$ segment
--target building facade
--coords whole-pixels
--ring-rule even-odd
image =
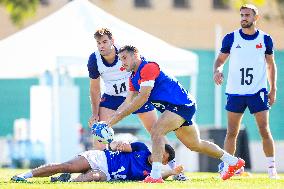
[[[89,0],[104,10],[121,19],[139,28],[172,44],[182,48],[199,49],[215,49],[215,29],[217,25],[221,26],[223,35],[240,27],[240,21],[239,11],[231,6],[224,5],[222,0],[122,0]],[[277,5],[274,0],[267,1],[263,6],[259,8],[261,17],[258,23],[259,28],[270,34],[274,39],[276,49],[284,49],[284,23],[279,18],[279,11]],[[35,17],[27,21],[24,26],[25,27],[41,19],[69,2],[71,0],[48,0],[49,4],[44,6],[40,6]],[[11,23],[8,15],[3,8],[0,8],[0,15],[1,20],[0,25],[0,40],[6,37],[20,29]]]

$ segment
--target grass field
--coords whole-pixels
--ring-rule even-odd
[[[190,177],[190,181],[182,182],[168,180],[163,184],[147,184],[136,182],[120,182],[88,183],[50,183],[48,178],[37,178],[29,179],[30,183],[16,183],[10,182],[10,178],[14,175],[22,172],[27,170],[4,169],[0,169],[0,189],[66,189],[117,189],[121,188],[126,189],[145,189],[149,188],[154,189],[172,189],[179,188],[202,189],[214,189],[212,188],[221,189],[249,189],[253,188],[258,189],[284,189],[284,174],[280,174],[281,179],[277,180],[272,180],[268,179],[266,174],[254,174],[250,177],[234,177],[227,181],[223,181],[219,179],[217,173],[187,173],[186,175]]]

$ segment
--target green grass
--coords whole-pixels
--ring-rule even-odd
[[[268,179],[266,174],[254,174],[250,177],[234,177],[227,181],[223,181],[219,179],[217,173],[186,173],[186,175],[190,177],[190,181],[182,182],[168,180],[163,184],[147,184],[136,182],[109,182],[98,183],[94,182],[84,183],[50,183],[48,178],[37,178],[29,179],[30,183],[16,183],[10,182],[11,175],[12,176],[23,172],[27,170],[11,169],[0,169],[0,189],[63,189],[117,189],[121,188],[126,189],[145,189],[149,188],[154,189],[174,189],[179,188],[202,189],[241,189],[253,188],[258,189],[284,189],[284,174],[280,174],[281,179],[277,180],[272,180]]]

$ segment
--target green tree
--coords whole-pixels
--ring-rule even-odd
[[[10,17],[13,23],[18,26],[22,26],[23,22],[28,18],[34,16],[37,8],[39,4],[40,0],[0,0],[0,5],[4,6],[10,15]]]
[[[281,19],[284,24],[284,0],[275,0],[278,2],[278,6]]]
[[[230,4],[234,7],[238,9],[244,4],[249,3],[256,5],[258,7],[264,6],[267,1],[268,3],[268,0],[223,0],[225,3]],[[284,0],[274,0],[277,4],[278,9],[279,11],[279,15],[282,22],[284,23]]]

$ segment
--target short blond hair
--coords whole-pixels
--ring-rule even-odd
[[[258,10],[256,6],[252,4],[245,4],[240,7],[240,11],[243,9],[250,9],[255,13],[253,14],[258,15]]]

